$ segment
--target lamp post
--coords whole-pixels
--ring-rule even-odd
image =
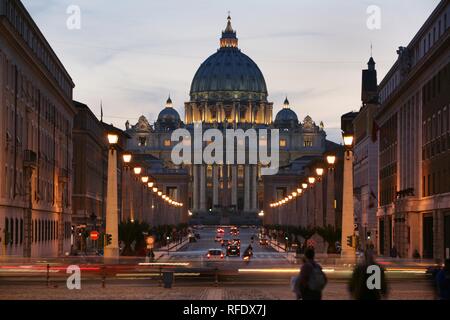
[[[342,257],[352,258],[356,257],[356,249],[352,246],[348,246],[347,237],[354,236],[354,214],[353,191],[353,153],[352,149],[354,140],[353,133],[354,132],[344,131],[343,136],[345,150],[344,163],[343,186],[342,223],[341,252]]]
[[[335,173],[334,166],[336,159],[335,155],[330,154],[326,156],[326,160],[328,165],[328,169],[326,179],[327,185],[326,208],[326,215],[325,222],[327,226],[330,225],[334,227],[336,223],[335,218],[335,198],[334,181],[334,177]]]
[[[118,225],[118,210],[117,187],[117,152],[116,147],[119,137],[116,133],[109,133],[107,136],[110,147],[108,153],[108,165],[107,188],[106,218],[106,234],[111,235],[111,242],[104,247],[104,258],[119,258]]]
[[[324,219],[323,192],[323,187],[322,178],[324,173],[324,169],[322,165],[320,163],[320,165],[316,167],[315,171],[317,175],[315,193],[315,226],[318,227],[323,227],[324,225]]]
[[[122,193],[124,194],[122,202],[122,214],[121,221],[126,220],[125,217],[130,217],[131,213],[130,212],[132,202],[130,198],[130,165],[132,158],[132,154],[127,152],[122,155],[122,157],[124,170],[123,175]]]

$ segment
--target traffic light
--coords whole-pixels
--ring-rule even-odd
[[[353,236],[347,236],[347,246],[352,247],[353,247]]]
[[[112,235],[110,234],[105,234],[106,241],[105,242],[106,246],[110,245],[111,243],[112,245]]]

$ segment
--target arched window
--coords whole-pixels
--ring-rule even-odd
[[[17,244],[19,243],[19,221],[16,217],[15,222],[15,237],[14,241],[16,245]]]
[[[6,242],[10,239],[9,236],[9,220],[6,216],[5,219],[5,231],[4,236],[5,240],[5,244],[9,244]]]
[[[22,218],[20,220],[20,244],[22,244],[24,239],[24,222]]]

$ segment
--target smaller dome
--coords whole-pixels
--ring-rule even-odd
[[[174,109],[171,107],[166,107],[159,113],[158,117],[158,121],[161,122],[179,122],[180,120],[180,116],[178,112]]]
[[[288,108],[284,108],[278,112],[276,116],[275,121],[276,123],[285,122],[289,122],[293,121],[296,123],[298,123],[298,118],[295,112],[292,110]]]

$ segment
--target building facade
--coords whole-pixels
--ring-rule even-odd
[[[174,144],[171,140],[171,135],[174,130],[180,128],[186,129],[192,137],[196,127],[201,124],[203,132],[208,129],[216,129],[224,132],[228,129],[242,130],[255,129],[279,129],[280,139],[280,166],[284,166],[301,156],[312,155],[322,155],[326,145],[326,134],[321,122],[318,126],[308,115],[301,122],[286,99],[281,110],[273,120],[273,103],[268,100],[268,92],[263,74],[257,65],[238,48],[238,41],[229,16],[226,28],[222,33],[219,50],[202,63],[194,76],[190,90],[190,100],[184,104],[185,113],[184,122],[173,107],[170,97],[154,124],[150,124],[143,115],[135,125],[126,124],[128,134],[132,137],[127,148],[134,153],[149,154],[161,160],[167,168],[176,169],[185,168],[189,174],[189,185],[188,202],[193,214],[191,221],[198,223],[254,223],[259,221],[258,214],[264,207],[265,202],[263,181],[261,173],[262,163],[228,164],[218,163],[212,164],[184,164],[176,167],[171,160],[171,152]],[[203,149],[209,143],[204,142]]]
[[[372,245],[376,248],[378,241],[377,211],[378,205],[378,142],[376,138],[376,125],[374,125],[374,117],[379,108],[377,85],[377,74],[374,59],[371,57],[368,63],[368,68],[364,70],[362,74],[362,93],[361,95],[362,105],[358,113],[353,122],[355,141],[353,157],[354,185],[354,195],[355,225],[357,223],[361,249]]]
[[[378,86],[381,106],[375,120],[380,128],[378,133],[379,149],[379,207],[377,212],[379,228],[379,253],[388,256],[393,247],[401,257],[412,257],[433,258],[439,260],[449,256],[450,240],[450,114],[450,1],[442,0],[437,7],[408,45],[398,49],[398,59]]]
[[[0,236],[1,240],[0,247],[1,255],[40,256],[48,256],[63,255],[70,250],[72,191],[72,133],[73,121],[76,111],[72,103],[72,92],[74,85],[70,76],[20,1],[0,0],[0,150]]]

